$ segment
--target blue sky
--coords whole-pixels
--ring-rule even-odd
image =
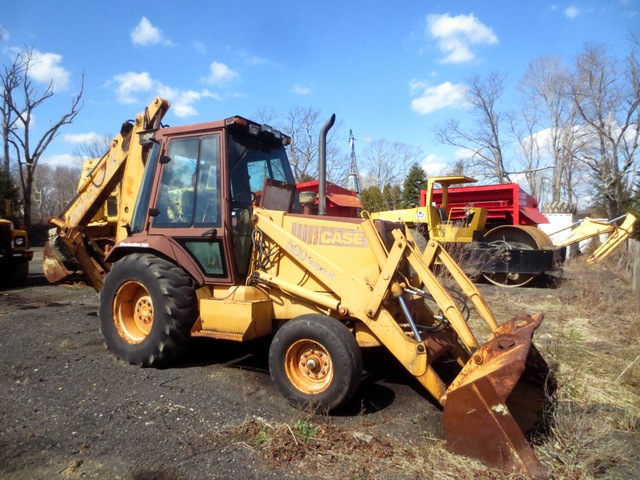
[[[420,146],[425,154],[423,165],[430,174],[436,166],[455,162],[455,150],[437,144],[432,130],[450,118],[464,119],[466,115],[455,88],[471,75],[494,71],[507,72],[512,92],[529,62],[541,56],[559,56],[569,64],[586,44],[605,44],[614,56],[623,57],[628,51],[628,33],[640,26],[640,0],[496,1],[301,1],[200,1],[164,2],[0,0],[0,54],[6,66],[16,48],[33,47],[39,56],[38,68],[32,72],[41,89],[53,78],[57,95],[36,112],[36,126],[42,129],[65,112],[85,73],[84,108],[72,125],[65,127],[40,162],[51,165],[67,163],[77,144],[95,135],[115,134],[122,121],[133,117],[157,95],[166,96],[173,104],[164,122],[175,125],[218,119],[237,114],[252,117],[260,108],[272,108],[283,115],[294,106],[317,108],[327,119],[334,112],[342,123],[343,150],[348,153],[347,131],[353,129],[358,154],[372,138]]]

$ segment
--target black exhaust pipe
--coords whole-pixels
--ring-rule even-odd
[[[323,126],[319,135],[319,173],[318,196],[318,215],[326,215],[326,139],[328,132],[335,123],[336,115],[332,114],[330,118]]]

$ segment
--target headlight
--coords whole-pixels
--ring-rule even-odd
[[[17,237],[14,239],[14,243],[16,247],[24,247],[25,245],[25,238],[23,237]]]

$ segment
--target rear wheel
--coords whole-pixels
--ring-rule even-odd
[[[105,278],[104,286],[100,293],[100,310],[101,328],[107,347],[118,357],[130,363],[142,366],[160,366],[168,363],[179,355],[188,340],[191,328],[197,317],[197,301],[194,282],[182,269],[167,261],[150,254],[131,254],[116,262]]]
[[[344,324],[328,316],[311,314],[302,316],[287,322],[278,330],[271,344],[269,355],[269,366],[272,379],[278,390],[295,408],[310,409],[317,412],[329,412],[345,404],[357,390],[362,374],[362,358],[360,349],[353,335]]]

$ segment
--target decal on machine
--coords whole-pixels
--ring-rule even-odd
[[[328,270],[314,260],[301,246],[290,240],[285,248],[290,252],[302,262],[305,264],[308,270],[321,274],[327,277],[331,280],[333,280],[335,276],[335,272]]]
[[[293,223],[292,228],[292,234],[308,245],[323,245],[340,246],[362,248],[368,248],[367,240],[362,230],[324,226]]]
[[[146,242],[128,242],[124,241],[119,244],[119,246],[124,247],[142,247],[146,248],[150,245]]]

